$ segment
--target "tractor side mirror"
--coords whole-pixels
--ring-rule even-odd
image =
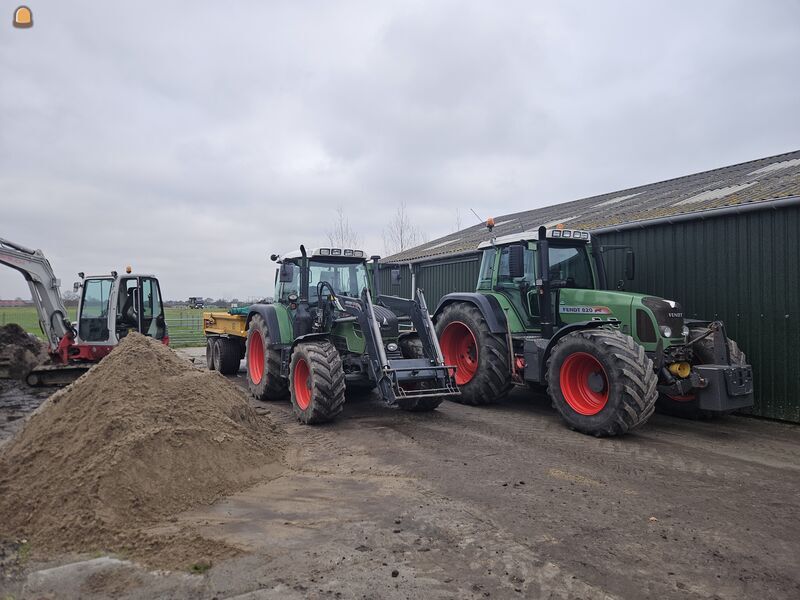
[[[625,276],[627,280],[633,280],[635,275],[635,255],[632,249],[626,249],[625,266]]]
[[[281,264],[279,275],[279,279],[281,283],[289,283],[293,281],[294,273],[294,264],[289,262],[285,262]]]
[[[401,272],[399,268],[394,268],[396,269],[391,269],[391,284],[394,286],[401,286]]]
[[[79,282],[74,282],[73,287],[73,292],[76,293],[80,290],[81,286],[81,283]]]
[[[509,247],[509,276],[511,279],[520,278],[525,276],[524,257],[524,253],[525,249],[523,245],[519,244],[515,244],[510,246]]]

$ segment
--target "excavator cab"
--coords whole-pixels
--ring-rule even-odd
[[[112,346],[131,331],[135,331],[162,341],[168,340],[167,331],[158,279],[148,275],[127,275],[120,277],[113,274],[109,276],[100,276],[86,277],[80,286],[83,290],[78,310],[77,335],[79,343]]]

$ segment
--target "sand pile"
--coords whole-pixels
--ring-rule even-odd
[[[23,536],[31,540],[34,550],[61,551],[115,550],[134,556],[151,555],[164,545],[145,530],[174,513],[237,491],[257,481],[262,470],[282,458],[282,431],[248,405],[242,392],[218,373],[197,370],[170,349],[139,334],[129,334],[109,356],[68,387],[54,394],[31,418],[20,433],[0,450],[0,536]]]
[[[48,357],[46,345],[38,339],[28,334],[23,328],[16,324],[8,324],[0,327],[0,377],[16,379],[24,379],[32,368],[46,361]]]

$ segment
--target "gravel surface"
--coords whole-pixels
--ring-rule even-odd
[[[620,438],[597,439],[566,430],[545,397],[521,389],[504,402],[492,407],[468,407],[446,402],[433,414],[410,414],[385,407],[374,395],[350,396],[341,417],[333,424],[309,428],[296,423],[288,403],[254,404],[286,429],[289,446],[285,472],[211,506],[180,514],[174,528],[189,526],[204,537],[239,548],[243,554],[215,564],[202,575],[151,572],[131,565],[109,567],[98,576],[96,565],[81,563],[48,577],[37,575],[39,565],[29,565],[25,593],[36,598],[64,585],[83,590],[82,597],[148,598],[156,594],[176,598],[646,598],[800,598],[800,525],[795,517],[800,511],[800,426],[736,417],[703,423],[657,415],[637,433]],[[242,373],[231,380],[244,385]]]

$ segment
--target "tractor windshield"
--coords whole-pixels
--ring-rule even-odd
[[[564,246],[551,243],[549,251],[550,276],[551,280],[559,280],[565,282],[565,288],[594,289],[594,283],[592,271],[586,245]]]
[[[317,302],[317,287],[320,282],[326,282],[330,284],[337,295],[358,297],[363,289],[368,286],[368,281],[366,265],[363,261],[345,262],[338,260],[334,262],[323,261],[314,259],[309,262],[309,302]]]

